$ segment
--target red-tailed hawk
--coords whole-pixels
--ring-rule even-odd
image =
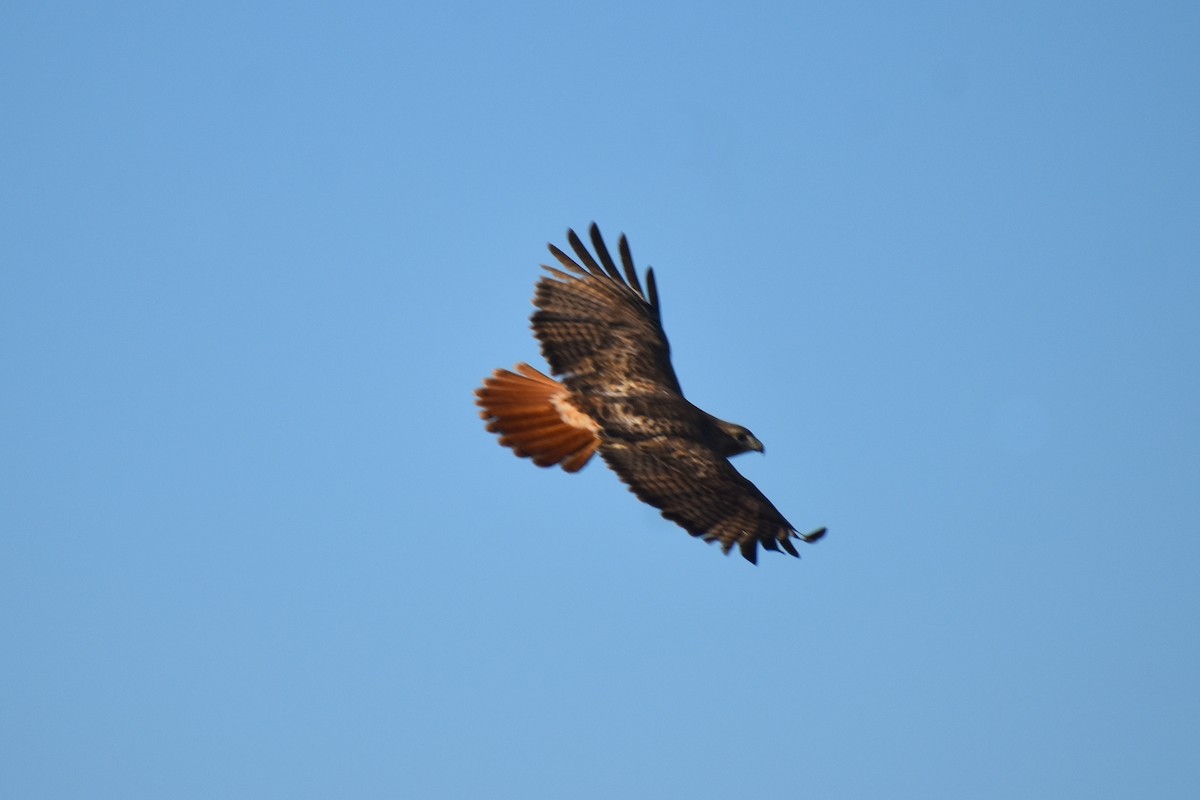
[[[544,468],[558,464],[567,472],[579,471],[596,451],[641,500],[661,510],[663,516],[708,542],[718,542],[727,554],[736,543],[745,559],[755,564],[758,546],[799,556],[791,538],[813,543],[825,534],[825,528],[800,535],[769,500],[730,464],[728,457],[764,447],[746,428],[709,415],[685,399],[670,361],[653,270],[647,270],[645,291],[637,275],[626,238],[622,235],[618,247],[625,274],[618,270],[594,223],[589,232],[599,263],[571,229],[567,237],[582,266],[551,243],[548,248],[563,269],[542,265],[549,272],[536,285],[532,325],[552,373],[562,379],[561,383],[522,362],[514,371],[496,370],[476,392],[488,430],[500,434],[500,443]]]

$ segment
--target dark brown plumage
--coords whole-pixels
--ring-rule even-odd
[[[543,266],[551,274],[538,280],[534,301],[533,329],[552,372],[561,383],[522,363],[514,371],[498,370],[475,392],[489,431],[500,433],[500,443],[541,466],[561,465],[568,472],[578,471],[596,451],[640,499],[655,507],[694,536],[719,544],[727,554],[736,543],[745,559],[756,563],[758,545],[798,556],[792,538],[813,543],[825,534],[825,528],[800,535],[768,499],[730,464],[728,457],[753,450],[762,452],[762,444],[745,428],[711,416],[685,399],[670,361],[653,270],[647,270],[645,290],[640,282],[624,235],[618,240],[622,271],[617,267],[594,223],[589,230],[595,257],[572,230],[567,239],[579,262],[552,244],[548,248],[562,268]]]

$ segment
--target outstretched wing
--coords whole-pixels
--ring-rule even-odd
[[[645,291],[639,281],[625,236],[618,243],[623,272],[618,270],[594,223],[589,230],[595,258],[572,230],[567,235],[578,262],[553,245],[548,247],[563,269],[545,266],[550,274],[537,283],[532,323],[546,360],[571,391],[572,403],[600,426],[601,456],[641,500],[655,507],[694,536],[720,543],[726,553],[737,543],[745,559],[756,562],[758,545],[798,555],[791,538],[815,542],[825,530],[801,536],[751,482],[738,473],[713,443],[715,421],[685,400],[671,363],[652,269],[647,271]]]
[[[595,223],[589,232],[596,258],[589,251],[572,229],[568,231],[568,241],[578,258],[578,262],[552,244],[548,247],[563,269],[542,265],[551,274],[538,281],[534,301],[538,309],[532,316],[533,328],[550,368],[581,398],[683,395],[670,361],[669,344],[663,329],[653,269],[647,271],[645,291],[639,280],[625,236],[618,241],[623,273],[618,270]]]
[[[673,437],[607,445],[601,448],[601,456],[641,500],[661,510],[662,516],[680,525],[690,534],[710,542],[718,542],[727,554],[736,543],[743,557],[756,564],[758,544],[769,550],[781,550],[798,557],[792,538],[813,542],[825,534],[824,527],[810,534],[799,534],[755,485],[739,473],[728,461],[700,442]]]

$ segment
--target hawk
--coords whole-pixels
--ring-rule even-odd
[[[792,539],[813,543],[826,533],[825,527],[800,535],[758,488],[735,469],[728,459],[743,452],[764,450],[762,443],[745,427],[716,418],[686,400],[671,363],[653,269],[648,269],[643,290],[624,234],[618,242],[623,271],[618,271],[595,223],[589,231],[595,258],[572,229],[566,235],[578,262],[551,243],[547,247],[562,268],[542,265],[549,273],[536,284],[532,327],[555,379],[524,363],[494,372],[475,393],[489,431],[500,434],[500,443],[543,467],[559,465],[568,473],[579,471],[597,452],[637,497],[697,538],[718,543],[727,555],[736,543],[745,559],[756,564],[758,546],[799,556]]]

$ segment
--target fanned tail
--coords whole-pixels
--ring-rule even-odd
[[[577,410],[570,402],[568,390],[565,386],[527,364],[521,363],[516,366],[517,372],[500,369],[484,380],[484,385],[476,390],[477,404],[482,408],[481,417],[488,422],[487,430],[500,434],[500,444],[511,448],[518,457],[530,457],[537,466],[548,467],[558,464],[567,472],[576,472],[588,462],[599,446],[598,427],[593,420]]]

